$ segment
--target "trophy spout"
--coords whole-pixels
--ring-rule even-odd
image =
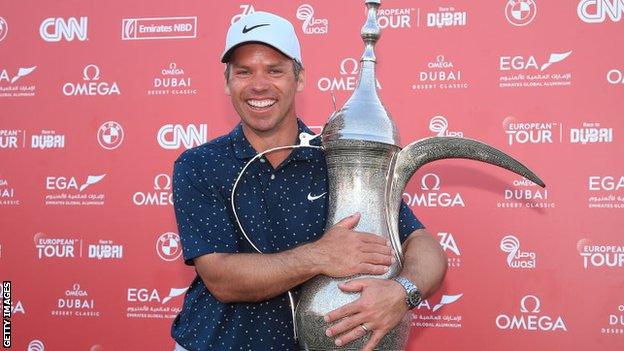
[[[509,170],[530,180],[541,187],[545,187],[545,183],[526,166],[500,150],[478,141],[466,138],[448,137],[431,137],[416,141],[408,145],[397,154],[393,172],[389,186],[388,197],[388,207],[393,215],[398,215],[398,209],[405,186],[414,173],[423,165],[438,160],[452,158],[470,159],[487,163]],[[393,218],[395,224],[399,218]]]

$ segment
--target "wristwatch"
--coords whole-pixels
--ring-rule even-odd
[[[406,302],[410,310],[418,306],[422,300],[422,296],[421,291],[417,288],[415,284],[408,279],[404,277],[399,276],[394,278],[393,280],[399,283],[405,289],[406,293]]]

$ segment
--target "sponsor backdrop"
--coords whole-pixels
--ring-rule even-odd
[[[171,203],[171,164],[181,152],[228,132],[239,120],[223,90],[223,66],[219,61],[228,25],[253,11],[271,10],[292,20],[301,39],[307,82],[297,101],[300,117],[318,133],[333,110],[332,93],[340,107],[355,87],[363,45],[358,34],[365,15],[362,1],[258,1],[252,2],[82,1],[38,2],[31,0],[0,4],[0,278],[12,281],[9,301],[6,287],[3,302],[11,307],[4,320],[11,323],[12,345],[17,350],[170,350],[173,344],[168,331],[195,271],[181,262],[181,248]],[[422,167],[405,190],[404,199],[448,253],[450,269],[442,289],[415,309],[409,350],[624,350],[624,240],[620,229],[624,223],[624,187],[622,102],[624,97],[623,0],[579,0],[560,2],[521,0],[477,2],[428,0],[422,1],[384,1],[378,21],[384,32],[378,46],[378,89],[396,122],[404,144],[433,135],[478,138],[522,160],[548,183],[546,190],[505,171],[469,161],[444,161]]]

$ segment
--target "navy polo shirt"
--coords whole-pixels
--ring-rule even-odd
[[[263,158],[251,164],[239,183],[235,196],[236,210],[243,227],[258,248],[265,253],[279,252],[316,239],[324,232],[327,203],[327,196],[318,196],[327,192],[327,173],[324,155],[320,149],[299,148],[293,150],[285,161],[275,169]],[[242,168],[257,153],[245,137],[240,124],[228,134],[184,152],[175,162],[173,176],[173,195],[175,212],[186,264],[193,265],[193,258],[212,253],[250,253],[255,252],[241,234],[235,221],[230,202],[231,189]],[[186,293],[182,310],[173,322],[172,337],[187,350],[259,350],[296,350],[289,301],[287,293],[259,303],[220,303],[206,288],[198,274]],[[401,207],[399,232],[402,241],[412,232],[423,227],[404,203]],[[313,133],[298,120],[299,132]],[[319,145],[319,137],[311,143]]]

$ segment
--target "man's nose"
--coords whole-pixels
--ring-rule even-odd
[[[257,92],[264,91],[268,89],[269,85],[268,77],[265,74],[261,73],[257,73],[253,75],[251,85],[252,90]]]

